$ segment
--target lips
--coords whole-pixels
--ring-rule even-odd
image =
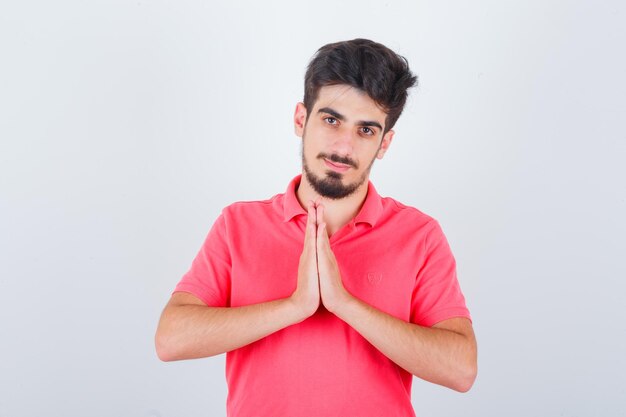
[[[344,172],[351,168],[349,167],[351,166],[343,164],[329,161],[328,159],[324,158],[324,162],[328,168],[329,168],[337,172]]]

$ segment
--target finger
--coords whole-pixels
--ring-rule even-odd
[[[316,215],[317,215],[313,200],[308,202],[307,207],[307,233],[309,230],[309,226],[313,226],[313,231],[315,231],[316,219]]]
[[[325,208],[323,204],[319,203],[318,203],[316,207],[316,222],[318,226],[324,223],[324,212]]]
[[[309,246],[311,249],[315,249],[316,233],[316,212],[313,201],[309,201],[307,208],[308,215],[307,216],[307,220],[305,232],[305,246]]]
[[[327,223],[323,222],[322,223],[318,225],[317,232],[317,242],[318,254],[323,249],[328,249],[330,245],[327,231],[326,224]]]

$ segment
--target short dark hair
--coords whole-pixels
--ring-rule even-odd
[[[417,76],[413,75],[409,69],[408,61],[385,46],[367,39],[358,39],[333,43],[322,46],[312,58],[307,68],[305,79],[304,105],[308,112],[307,119],[318,97],[319,89],[324,86],[342,84],[350,85],[363,91],[387,113],[384,130],[384,134],[393,127],[403,110],[408,95],[407,90],[417,84]]]

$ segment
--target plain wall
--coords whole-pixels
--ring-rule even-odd
[[[623,295],[626,291],[626,127],[626,6],[622,1],[348,1],[344,2],[66,1],[1,2],[0,8],[0,416],[188,417],[225,416],[224,356],[164,364],[156,358],[153,339],[159,315],[176,283],[186,271],[221,208],[235,201],[264,199],[281,192],[300,169],[299,139],[293,133],[292,114],[301,97],[305,66],[317,48],[329,42],[364,36],[385,44],[406,57],[420,81],[396,127],[396,137],[384,160],[375,163],[371,177],[380,193],[416,207],[439,220],[457,259],[459,278],[473,317],[479,345],[479,375],[471,392],[462,394],[415,379],[412,397],[417,416],[626,416],[626,331]]]

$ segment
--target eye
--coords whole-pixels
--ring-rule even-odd
[[[362,127],[362,132],[366,135],[371,136],[375,134],[374,130],[368,127]]]
[[[333,117],[325,117],[324,120],[329,124],[333,125],[337,124],[337,120]]]

